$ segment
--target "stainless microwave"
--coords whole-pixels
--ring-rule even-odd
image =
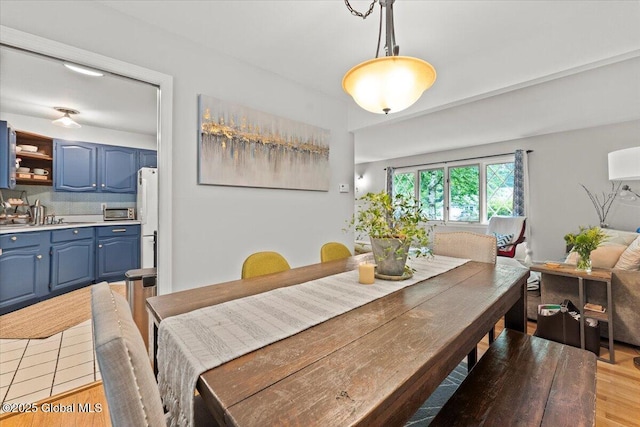
[[[103,218],[105,221],[116,220],[135,220],[135,208],[105,208],[103,211]]]

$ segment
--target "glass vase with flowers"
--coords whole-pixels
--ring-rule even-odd
[[[578,259],[576,269],[579,271],[584,271],[588,273],[592,272],[592,267],[590,255],[592,251],[596,249],[600,244],[606,240],[607,235],[600,227],[583,227],[581,226],[578,233],[569,233],[563,237],[567,245],[573,246],[572,251],[578,253]]]

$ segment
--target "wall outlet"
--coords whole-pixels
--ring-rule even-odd
[[[107,205],[106,203],[102,203],[100,204],[101,208],[101,211],[104,212],[105,208],[106,210]]]
[[[349,184],[339,184],[339,192],[342,193],[348,193],[349,191]]]

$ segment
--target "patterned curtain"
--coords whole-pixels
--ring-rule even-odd
[[[516,150],[515,153],[514,176],[514,192],[513,196],[514,212],[514,216],[525,216],[528,206],[527,200],[528,186],[528,174],[527,153],[523,150]]]
[[[393,182],[394,172],[395,168],[388,166],[386,169],[386,190],[387,194],[389,194],[393,201],[394,194],[393,193]]]
[[[514,216],[525,216],[529,209],[529,185],[528,162],[528,153],[524,150],[515,150],[514,178]],[[524,242],[525,250],[525,257],[524,262],[526,266],[532,264],[532,251],[529,244],[532,240],[532,235],[530,227],[530,219],[527,218],[525,229],[526,242]]]

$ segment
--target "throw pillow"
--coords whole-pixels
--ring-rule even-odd
[[[617,269],[632,270],[640,270],[640,236],[632,242],[620,256],[617,262],[613,268]]]
[[[497,242],[497,246],[499,249],[503,249],[507,244],[511,243],[512,240],[514,236],[514,234],[501,234],[493,232],[492,234],[496,237]]]
[[[605,268],[612,269],[616,263],[627,248],[625,245],[617,244],[610,244],[606,243],[599,246],[593,251],[591,253],[592,266],[595,268]],[[576,265],[578,258],[578,254],[572,251],[568,256],[564,263]]]
[[[638,236],[639,238],[639,233],[634,232],[617,230],[611,229],[604,229],[607,236],[606,242],[609,243],[624,244],[622,245],[629,246]]]

